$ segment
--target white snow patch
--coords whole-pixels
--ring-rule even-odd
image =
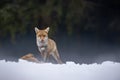
[[[120,80],[120,63],[108,61],[106,61],[101,64],[94,63],[92,64],[76,64],[73,62],[66,62],[66,64],[60,64],[44,63],[40,64],[29,62],[23,60],[19,60],[19,62],[18,63],[14,62],[6,62],[3,60],[1,60],[0,63],[0,80]]]

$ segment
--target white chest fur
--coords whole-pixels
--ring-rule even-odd
[[[41,43],[39,39],[37,39],[37,45],[40,51],[40,52],[45,51],[46,47],[48,43],[48,41],[42,42]]]

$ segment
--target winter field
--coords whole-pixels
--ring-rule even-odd
[[[0,80],[120,80],[120,63],[108,61],[106,61],[100,64],[95,63],[91,64],[77,64],[73,62],[69,61],[64,64],[57,64],[47,63],[43,63],[37,64],[39,63],[28,62],[20,59],[18,63],[14,62],[5,62],[5,60],[1,60],[0,63]]]

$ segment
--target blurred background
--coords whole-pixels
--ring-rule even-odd
[[[36,38],[35,34],[34,27],[38,27],[40,29],[44,29],[49,26],[50,28],[49,37],[55,40],[58,46],[58,49],[63,62],[69,61],[73,61],[77,63],[93,63],[95,62],[100,63],[108,60],[113,61],[120,62],[120,2],[117,0],[65,0],[0,0],[0,60],[4,59],[7,61],[17,61],[20,57],[29,53],[33,53],[38,59],[41,59],[39,52],[36,45]]]

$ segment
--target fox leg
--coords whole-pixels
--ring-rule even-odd
[[[43,60],[45,62],[47,62],[49,58],[50,54],[49,56],[49,53],[44,53]]]
[[[43,61],[44,63],[46,60],[46,52],[44,51],[40,51]]]
[[[47,54],[45,53],[43,53],[43,61],[46,62],[47,56]]]
[[[47,60],[48,55],[46,50],[41,50],[41,48],[38,48],[41,54],[43,61],[44,62],[48,61]]]
[[[57,50],[56,49],[52,55],[56,61],[60,64],[62,64],[63,63],[60,58],[59,54]]]

